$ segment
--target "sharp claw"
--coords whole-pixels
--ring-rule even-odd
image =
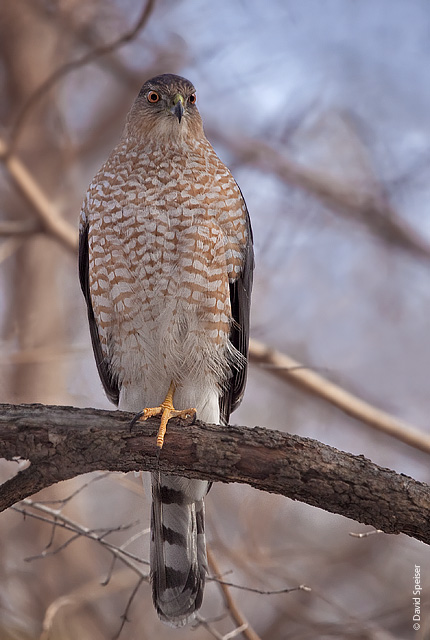
[[[131,432],[133,428],[137,423],[141,419],[143,412],[138,412],[133,418],[130,423],[130,427],[129,428],[130,432]]]
[[[173,396],[175,388],[173,383],[171,383],[169,390],[164,401],[159,407],[151,408],[147,408],[135,415],[130,424],[130,431],[137,422],[141,421],[145,421],[149,418],[161,414],[161,422],[157,437],[157,444],[158,452],[160,452],[163,447],[167,424],[170,418],[175,417],[185,418],[196,417],[196,409],[192,408],[184,410],[175,410],[173,404]]]

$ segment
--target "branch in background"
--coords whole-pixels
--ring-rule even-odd
[[[0,455],[9,460],[20,458],[30,460],[31,466],[3,484],[0,493],[0,510],[54,483],[94,470],[124,471],[141,470],[160,470],[186,477],[225,482],[242,482],[264,491],[278,493],[370,525],[387,533],[404,533],[430,544],[430,486],[378,466],[363,457],[342,452],[316,441],[258,427],[252,429],[236,426],[219,426],[172,419],[169,423],[165,444],[160,454],[155,445],[159,422],[156,418],[130,430],[132,414],[115,411],[36,405],[0,405]]]
[[[71,61],[66,63],[54,71],[30,97],[21,110],[16,119],[10,138],[10,151],[14,150],[21,130],[26,119],[34,106],[42,96],[46,94],[59,80],[71,72],[95,61],[105,55],[110,54],[122,46],[132,41],[146,25],[155,5],[155,0],[148,0],[143,9],[135,25],[130,29],[110,43],[102,45],[92,50],[77,60]]]
[[[250,625],[248,621],[240,610],[237,604],[231,594],[228,586],[221,581],[220,580],[219,585],[222,592],[225,604],[232,618],[241,630],[242,628],[243,636],[248,640],[262,640]],[[209,566],[216,579],[221,579],[221,573],[216,559],[208,545],[207,547],[207,557]]]
[[[40,640],[49,640],[52,636],[52,628],[60,610],[66,606],[75,605],[81,602],[87,603],[103,594],[104,598],[109,594],[105,590],[108,585],[115,588],[127,588],[130,581],[128,572],[117,572],[113,576],[113,571],[116,561],[120,561],[129,569],[137,574],[138,580],[128,600],[119,630],[115,637],[118,639],[127,619],[127,614],[137,590],[143,581],[149,582],[149,573],[141,569],[139,565],[149,563],[130,553],[124,548],[129,545],[129,540],[120,547],[106,540],[106,536],[117,531],[123,531],[138,523],[106,529],[91,530],[63,514],[61,509],[79,493],[95,481],[103,478],[104,474],[92,479],[63,500],[55,501],[60,503],[60,509],[54,509],[45,504],[26,499],[12,508],[26,518],[29,517],[49,524],[52,528],[51,538],[44,551],[37,556],[26,558],[27,562],[43,558],[49,555],[55,555],[75,541],[82,538],[86,538],[99,544],[111,554],[112,560],[107,578],[102,582],[92,581],[74,589],[65,596],[61,596],[52,602],[46,611],[43,623],[43,630]],[[53,547],[54,538],[57,527],[70,532],[71,537],[58,546]],[[132,537],[131,540],[150,531],[146,530]],[[102,592],[100,586],[104,587]]]
[[[213,137],[235,154],[242,163],[256,167],[261,171],[275,175],[282,181],[289,185],[297,187],[319,200],[331,209],[347,218],[363,223],[372,234],[387,244],[397,247],[417,257],[430,259],[430,245],[405,221],[397,213],[390,204],[382,187],[369,193],[360,189],[353,190],[350,184],[346,185],[323,172],[316,171],[293,161],[262,140],[247,139],[244,135],[236,138],[223,136],[218,130],[213,132]]]
[[[26,168],[19,158],[10,154],[6,143],[0,137],[0,157],[19,190],[32,206],[39,220],[42,229],[55,238],[67,249],[76,252],[78,245],[78,239],[76,229],[60,216],[58,210],[43,191],[31,174]]]
[[[56,527],[64,529],[73,535],[60,545],[51,549],[53,542],[52,538],[43,552],[38,555],[25,559],[31,561],[49,556],[54,555],[61,551],[74,541],[83,537],[87,538],[98,543],[108,550],[114,560],[119,560],[129,568],[133,570],[139,577],[149,581],[149,575],[147,571],[144,571],[137,565],[142,564],[148,565],[148,562],[129,552],[123,546],[119,547],[106,540],[106,537],[112,533],[129,529],[137,524],[137,522],[108,529],[90,529],[71,519],[62,513],[60,509],[54,509],[42,503],[29,499],[24,499],[19,504],[11,507],[16,511],[26,517],[30,517],[47,523],[52,525],[54,532]],[[107,584],[109,580],[105,579],[104,584]],[[108,578],[110,579],[112,572],[110,571]],[[84,486],[88,486],[87,482]]]
[[[22,236],[13,236],[6,239],[0,246],[0,265],[19,250],[26,238]]]
[[[251,362],[262,365],[266,365],[268,372],[285,381],[293,384],[329,402],[351,416],[374,428],[426,453],[430,453],[430,435],[423,432],[407,422],[400,420],[362,400],[290,357],[275,350],[269,348],[264,344],[251,339],[249,353]]]
[[[23,236],[30,235],[39,231],[40,231],[40,226],[33,220],[13,221],[9,220],[0,222],[0,237]],[[2,148],[0,140],[0,152]],[[0,157],[1,159],[1,152]]]
[[[40,554],[24,559],[28,562],[44,558],[50,555],[55,555],[79,539],[86,538],[98,544],[111,554],[112,560],[107,576],[101,583],[92,581],[55,600],[46,611],[41,639],[48,640],[55,618],[61,608],[95,596],[102,593],[97,587],[105,587],[113,582],[118,583],[118,577],[126,588],[130,582],[125,572],[113,573],[115,564],[119,561],[138,575],[138,580],[129,597],[124,613],[121,617],[121,624],[115,638],[119,638],[128,619],[128,615],[135,596],[143,581],[149,582],[149,574],[139,566],[148,562],[127,551],[129,544],[144,535],[149,533],[149,529],[134,534],[119,547],[106,539],[108,535],[136,527],[139,522],[102,529],[90,529],[73,520],[62,512],[64,507],[91,485],[105,478],[108,474],[104,473],[93,477],[64,498],[50,501],[50,505],[57,504],[58,509],[43,502],[26,499],[11,508],[25,517],[44,522],[52,527],[51,537],[44,550]],[[245,619],[229,590],[230,587],[263,595],[284,594],[300,590],[311,591],[309,587],[302,585],[295,587],[276,590],[263,590],[225,582],[220,579],[221,574],[213,552],[208,548],[208,561],[214,577],[208,578],[218,584],[224,596],[226,608],[230,616],[237,626],[234,630],[225,635],[221,635],[203,618],[199,617],[198,622],[217,638],[226,640],[242,633],[247,640],[260,640],[260,638]],[[65,530],[70,536],[65,542],[55,545],[54,541],[57,528]]]
[[[60,216],[58,211],[20,160],[14,153],[18,137],[26,120],[35,104],[59,81],[70,72],[97,60],[101,57],[112,53],[123,45],[132,41],[146,25],[155,5],[155,0],[148,0],[134,26],[112,42],[98,46],[79,59],[67,63],[55,70],[29,98],[18,115],[11,133],[9,145],[0,137],[0,157],[19,190],[31,204],[39,220],[40,228],[30,222],[23,223],[14,233],[31,233],[39,230],[44,231],[56,238],[66,249],[76,252],[78,244],[76,229]],[[11,223],[6,223],[0,231],[0,235],[11,235],[12,231]]]

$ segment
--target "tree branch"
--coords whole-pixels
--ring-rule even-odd
[[[42,229],[54,237],[67,249],[76,252],[78,247],[78,238],[76,229],[60,216],[58,210],[45,193],[29,171],[18,157],[9,153],[9,149],[5,141],[0,136],[0,161],[2,161],[19,190],[32,206],[39,220]]]
[[[255,631],[251,626],[239,608],[232,596],[228,585],[221,580],[222,576],[217,562],[215,556],[212,552],[211,548],[207,545],[207,552],[208,564],[216,579],[220,579],[218,583],[223,594],[225,604],[232,618],[239,628],[243,628],[243,635],[246,640],[261,640],[260,636]]]
[[[155,0],[148,0],[142,9],[138,19],[134,26],[111,42],[106,44],[102,44],[93,49],[78,59],[70,61],[62,65],[53,72],[34,92],[23,106],[17,117],[10,136],[10,148],[12,152],[15,149],[18,137],[25,121],[34,106],[42,96],[44,96],[56,83],[69,73],[93,62],[101,57],[112,53],[125,44],[130,43],[146,25],[149,19],[155,5]]]
[[[211,139],[217,139],[231,151],[241,163],[258,168],[262,172],[277,176],[284,183],[296,187],[309,194],[343,217],[362,223],[373,235],[385,243],[398,248],[412,255],[428,260],[430,256],[430,243],[415,230],[406,220],[402,219],[390,203],[384,187],[375,181],[374,190],[369,193],[362,189],[353,189],[323,172],[301,165],[279,151],[273,146],[262,140],[248,139],[245,135],[235,136],[227,136],[217,130],[211,132]]]
[[[354,456],[310,439],[257,427],[252,429],[239,426],[218,426],[172,419],[169,423],[165,444],[160,455],[155,444],[159,421],[155,418],[130,430],[132,414],[116,411],[37,405],[0,405],[0,456],[10,460],[20,458],[31,460],[31,466],[3,484],[0,493],[0,510],[4,510],[15,502],[52,484],[88,472],[100,469],[127,472],[133,470],[161,471],[191,477],[217,481],[246,483],[260,490],[281,494],[370,525],[387,533],[404,533],[430,544],[430,486],[378,466],[361,456]]]
[[[317,373],[310,368],[287,355],[270,348],[257,340],[251,339],[249,347],[249,355],[251,363],[263,365],[273,375],[287,382],[295,385],[329,402],[351,416],[361,421],[371,427],[426,453],[430,453],[430,435],[405,421],[401,420],[361,399]]]

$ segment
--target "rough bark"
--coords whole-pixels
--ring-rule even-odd
[[[39,405],[5,405],[0,405],[0,456],[9,460],[18,458],[31,460],[30,466],[2,485],[0,492],[0,511],[51,484],[94,470],[122,471],[159,469],[170,473],[216,481],[246,483],[260,490],[277,493],[372,526],[387,533],[403,533],[430,544],[430,487],[409,477],[378,466],[365,458],[340,451],[314,440],[259,427],[218,426],[174,419],[169,422],[165,443],[161,453],[156,449],[155,441],[159,420],[155,418],[131,427],[132,414],[115,411]]]

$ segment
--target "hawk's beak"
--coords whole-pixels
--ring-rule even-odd
[[[175,105],[171,108],[170,112],[178,118],[179,124],[181,121],[182,117],[184,113],[184,97],[180,94],[179,93],[174,96],[173,101],[173,105]]]

